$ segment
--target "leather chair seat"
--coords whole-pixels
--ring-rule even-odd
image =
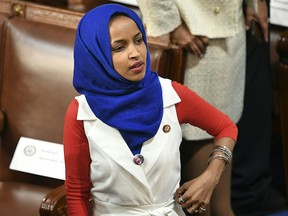
[[[3,181],[5,182],[0,182],[0,204],[1,202],[0,215],[3,216],[26,216],[39,215],[39,207],[43,198],[47,193],[51,191],[51,188],[30,184],[25,184],[17,182],[13,182],[11,181],[7,182]]]

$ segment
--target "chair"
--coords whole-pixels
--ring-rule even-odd
[[[62,144],[64,116],[68,105],[77,93],[72,86],[73,64],[73,49],[76,27],[83,14],[79,12],[75,12],[64,9],[41,5],[25,1],[0,0],[0,46],[1,50],[0,61],[0,143],[0,215],[25,216],[41,215],[65,215],[65,196],[64,181],[22,172],[10,170],[9,166],[19,139],[22,136]],[[161,43],[155,39],[149,37],[149,49],[151,53],[152,68],[162,76],[171,78],[181,82],[183,78],[184,52],[179,48],[165,43]]]
[[[65,108],[76,93],[70,84],[72,77],[72,54],[73,39],[75,31],[66,27],[37,22],[31,19],[38,19],[33,13],[41,11],[45,12],[41,7],[33,9],[33,6],[25,5],[20,2],[0,1],[1,8],[7,10],[5,15],[1,17],[1,67],[0,71],[1,89],[0,88],[1,123],[0,190],[0,215],[14,215],[25,216],[38,215],[41,201],[44,195],[48,193],[51,189],[63,184],[63,181],[21,172],[10,170],[9,166],[17,144],[20,137],[24,136],[26,137],[60,143],[62,143],[63,117],[65,113]],[[23,15],[31,17],[25,19]]]

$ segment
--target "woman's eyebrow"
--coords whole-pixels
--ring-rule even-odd
[[[111,45],[112,44],[117,43],[123,43],[127,40],[123,39],[121,39],[117,40],[112,41]],[[139,32],[135,34],[134,38],[139,37],[137,36],[142,36],[142,34],[139,30]]]
[[[121,39],[113,41],[112,42],[111,44],[118,43],[122,43],[126,41],[125,39]]]
[[[139,31],[134,37],[142,36],[142,33]]]

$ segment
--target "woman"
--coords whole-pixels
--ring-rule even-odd
[[[125,7],[115,4],[106,4],[89,11],[81,20],[77,30],[74,52],[74,87],[81,95],[75,98],[69,106],[65,117],[64,138],[64,147],[66,170],[67,207],[69,216],[84,216],[89,215],[89,199],[92,195],[94,203],[93,214],[97,216],[102,215],[144,215],[168,215],[172,216],[185,215],[182,208],[191,213],[205,212],[214,189],[226,165],[230,163],[233,149],[237,135],[237,127],[227,116],[210,105],[190,90],[180,84],[167,79],[160,78],[156,73],[150,70],[150,61],[145,32],[142,22],[135,12]],[[180,160],[179,147],[182,137],[180,124],[189,123],[202,128],[215,137],[214,148],[208,160],[207,169],[198,177],[187,182],[179,188],[180,176]]]

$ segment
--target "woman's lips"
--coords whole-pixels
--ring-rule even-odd
[[[139,73],[143,71],[144,67],[144,62],[140,61],[136,62],[129,68],[134,72],[135,72]]]

